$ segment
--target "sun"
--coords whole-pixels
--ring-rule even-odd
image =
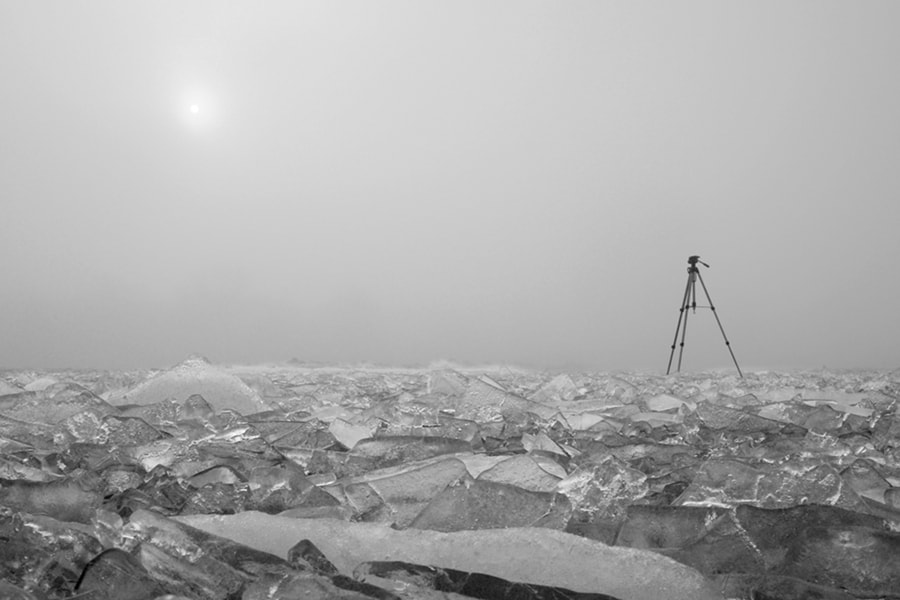
[[[215,128],[220,118],[220,105],[214,93],[208,90],[195,86],[181,92],[169,106],[183,126],[187,127],[189,131],[197,133],[202,132],[208,132]]]

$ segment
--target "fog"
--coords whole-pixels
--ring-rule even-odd
[[[686,284],[688,255],[701,255],[703,279],[742,368],[895,368],[900,366],[900,234],[900,76],[897,2],[792,2],[428,1],[45,3],[7,0],[0,5],[0,366],[123,368],[168,366],[195,352],[226,363],[288,360],[422,364],[441,359],[568,368],[665,370]],[[733,366],[711,311],[699,307],[689,318],[683,370]]]

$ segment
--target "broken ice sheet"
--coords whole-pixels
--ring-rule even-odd
[[[794,510],[797,502],[825,502],[853,508],[856,514],[898,521],[891,504],[900,502],[900,423],[896,412],[897,378],[884,375],[751,373],[745,379],[717,374],[560,374],[501,368],[484,371],[461,367],[430,369],[267,368],[258,379],[251,368],[212,368],[236,376],[263,401],[266,410],[245,416],[218,403],[216,382],[178,400],[162,399],[150,404],[119,406],[124,395],[142,386],[144,375],[164,377],[173,370],[109,377],[79,372],[7,375],[4,401],[56,394],[75,402],[86,389],[116,409],[106,415],[96,402],[52,424],[30,423],[0,416],[0,440],[7,477],[38,482],[73,482],[84,474],[94,475],[86,490],[103,497],[103,530],[94,533],[106,545],[127,547],[128,518],[148,507],[171,514],[256,508],[301,518],[306,531],[328,525],[328,537],[354,536],[340,527],[406,527],[452,484],[467,481],[473,488],[451,500],[444,523],[461,514],[454,527],[508,523],[512,517],[559,517],[553,526],[599,540],[649,546],[684,544],[677,556],[745,594],[776,590],[834,594],[836,581],[813,583],[814,562],[800,563],[803,547],[825,553],[841,535],[799,535],[789,520],[749,515],[743,502]],[[138,551],[159,568],[152,577],[192,577],[187,558],[149,544]],[[255,579],[255,594],[272,584],[285,591],[323,589],[302,577],[276,575]],[[403,539],[415,554],[402,560],[420,562],[429,549],[457,533],[417,530],[425,538]],[[299,520],[293,517],[269,529],[255,520],[260,514],[248,510],[232,516],[261,530],[253,533],[274,538]],[[877,528],[868,521],[800,521],[810,532],[837,527]],[[692,510],[703,517],[697,520],[637,519],[637,515],[658,509],[680,515]],[[516,553],[523,540],[509,537],[497,551],[498,561],[527,560]],[[742,527],[762,554],[765,582],[753,581],[760,558],[740,539]],[[491,574],[512,582],[540,569],[540,563],[514,573],[497,569]],[[547,516],[546,495],[555,492],[569,508]],[[775,574],[789,550],[799,559],[788,574]],[[555,571],[567,568],[550,549],[540,558]],[[855,530],[848,543],[866,547],[873,535]],[[351,555],[368,542],[354,538],[338,555]],[[633,597],[659,597],[659,591],[624,587]],[[328,507],[306,501],[313,491],[327,494]],[[621,575],[630,567],[612,556],[603,558]],[[513,528],[458,532],[513,535]],[[511,508],[506,516],[479,509],[483,505]],[[459,560],[483,540],[467,539]],[[737,521],[715,521],[725,511],[734,511]],[[527,533],[558,534],[554,529],[528,527]],[[848,560],[869,555],[843,548]],[[458,569],[478,573],[484,561]],[[652,563],[650,570],[665,571],[667,563]],[[562,588],[584,574],[569,574]],[[349,595],[348,589],[331,586],[329,591]],[[727,465],[718,475],[713,460]],[[543,388],[544,402],[533,401]]]

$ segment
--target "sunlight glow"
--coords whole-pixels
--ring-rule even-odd
[[[217,95],[209,86],[195,85],[186,85],[172,99],[171,108],[174,114],[181,123],[189,132],[208,134],[215,129],[221,118],[221,104],[218,100]]]

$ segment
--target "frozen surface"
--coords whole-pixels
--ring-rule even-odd
[[[67,576],[21,562],[5,566],[4,583],[43,598],[62,598],[73,593],[82,570],[104,550],[122,549],[130,554],[103,554],[88,581],[102,582],[105,569],[125,569],[150,588],[195,597],[229,597],[272,588],[275,599],[315,588],[320,597],[354,597],[371,584],[401,597],[455,597],[435,583],[385,580],[372,573],[410,573],[429,568],[491,576],[541,598],[546,586],[614,598],[799,596],[870,597],[900,595],[900,570],[890,558],[900,546],[900,373],[879,371],[717,372],[665,375],[635,372],[547,372],[497,365],[475,367],[441,363],[423,369],[364,365],[215,365],[193,356],[169,369],[121,373],[82,371],[6,371],[0,377],[0,504],[9,543],[37,559],[66,552]],[[285,563],[299,541],[307,538],[338,570],[331,572]],[[249,556],[229,581],[216,583],[216,571]],[[76,533],[91,541],[64,546]],[[48,535],[26,536],[23,523]],[[380,560],[409,566],[388,568]]]

